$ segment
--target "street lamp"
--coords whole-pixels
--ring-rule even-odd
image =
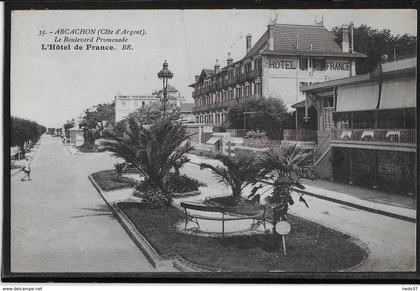
[[[168,79],[170,79],[173,77],[173,73],[168,69],[168,64],[165,59],[165,61],[163,64],[163,69],[157,74],[158,78],[163,80],[163,101],[162,99],[163,105],[163,111],[164,111],[163,115],[165,118],[166,112],[167,93]]]
[[[243,112],[244,116],[244,135],[246,132],[246,114],[255,114],[255,112]]]

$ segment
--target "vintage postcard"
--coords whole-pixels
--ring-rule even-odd
[[[417,155],[416,107],[417,85],[417,11],[413,9],[92,9],[14,9],[5,7],[10,30],[6,38],[6,61],[10,61],[9,82],[5,83],[10,118],[6,166],[5,221],[3,252],[3,280],[105,280],[115,278],[119,280],[242,280],[362,279],[411,280],[418,278],[416,263]]]

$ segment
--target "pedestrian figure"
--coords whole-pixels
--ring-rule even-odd
[[[30,162],[28,157],[25,158],[26,162],[25,165],[23,169],[24,172],[27,176],[27,180],[31,180],[30,177],[30,173],[31,171],[30,166]],[[21,181],[25,181],[24,180],[25,177],[21,178]]]

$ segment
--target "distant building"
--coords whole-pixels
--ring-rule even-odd
[[[281,98],[288,107],[293,104],[304,99],[304,95],[299,91],[302,86],[356,75],[356,58],[366,58],[365,54],[354,52],[349,33],[353,27],[342,26],[343,41],[341,47],[335,42],[334,37],[323,25],[307,25],[269,24],[267,30],[253,46],[251,34],[246,36],[246,55],[236,63],[229,55],[227,65],[221,68],[217,61],[213,69],[203,69],[200,74],[195,76],[195,82],[189,86],[194,88],[192,95],[195,101],[194,113],[196,117],[196,122],[211,124],[220,124],[226,121],[228,108],[231,104],[241,102],[251,96],[258,96]]]
[[[154,92],[150,95],[141,96],[137,95],[121,95],[115,96],[115,120],[116,122],[120,121],[126,117],[131,113],[142,107],[155,102],[162,102],[163,96],[163,90],[159,90]],[[168,85],[167,95],[168,103],[176,104],[181,105],[184,98],[180,94],[178,90],[170,85]]]
[[[416,179],[416,147],[417,143],[416,132],[416,81],[417,57],[411,57],[382,62],[374,72],[357,76],[304,86],[302,90],[306,96],[305,101],[295,105],[297,130],[284,130],[284,139],[303,143],[312,141],[317,144],[315,152],[315,171],[318,177],[332,179],[336,181],[382,189],[414,194]]]
[[[194,123],[195,121],[195,117],[192,111],[193,107],[194,107],[194,103],[181,103],[180,106],[180,116],[181,122],[186,123]]]

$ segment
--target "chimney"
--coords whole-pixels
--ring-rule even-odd
[[[195,82],[198,82],[200,76],[199,75],[195,75]]]
[[[349,32],[348,27],[347,25],[343,25],[342,28],[342,51],[346,53],[349,53]]]
[[[268,29],[268,49],[270,50],[274,50],[274,45],[273,34],[274,24],[270,23],[271,24],[267,25]]]
[[[230,55],[230,51],[228,54],[227,64],[228,66],[232,64],[233,62],[233,60]]]
[[[246,52],[248,53],[250,51],[252,44],[252,36],[251,34],[247,34],[246,39]]]
[[[354,51],[354,23],[352,22],[351,21],[349,25],[350,33],[350,52],[353,53]]]
[[[216,59],[216,63],[214,67],[214,72],[217,73],[220,69],[220,65],[218,63],[218,59]]]

